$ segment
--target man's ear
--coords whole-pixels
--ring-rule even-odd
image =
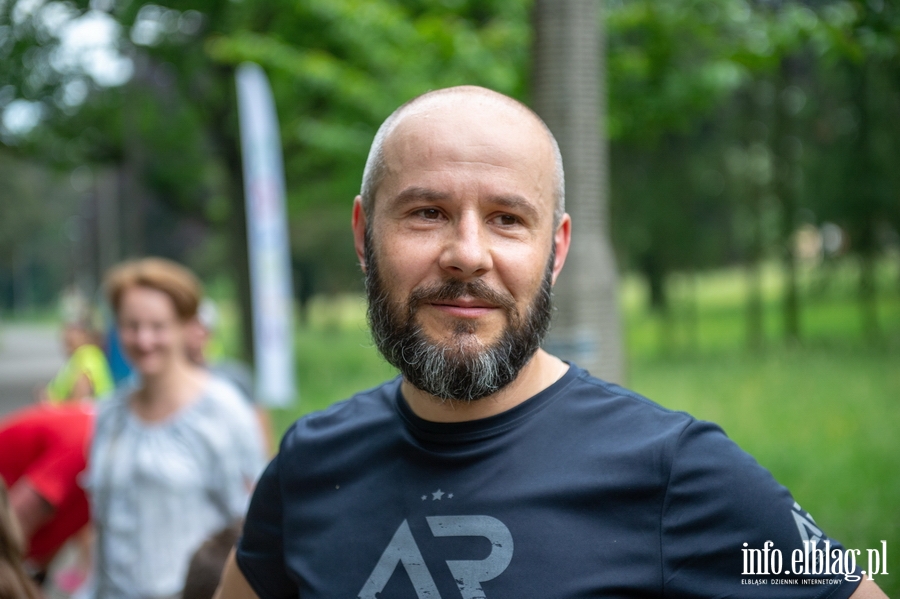
[[[555,254],[555,258],[553,266],[552,283],[555,284],[556,280],[564,265],[569,249],[571,241],[571,217],[566,212],[563,216],[554,235]]]
[[[366,272],[365,253],[365,247],[366,229],[367,225],[365,213],[362,206],[362,200],[361,196],[356,196],[353,206],[352,215],[352,226],[354,238],[354,245],[361,269],[364,273]]]

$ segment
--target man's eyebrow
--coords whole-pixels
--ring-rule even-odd
[[[392,199],[392,204],[396,207],[401,207],[406,204],[421,201],[436,201],[450,199],[450,194],[423,187],[416,186],[412,186],[404,189]]]
[[[396,208],[413,202],[430,201],[436,202],[451,199],[451,194],[424,187],[412,186],[405,189],[395,196],[392,203]],[[538,218],[538,211],[534,204],[518,194],[517,193],[491,196],[489,201],[493,204],[514,210],[526,211],[531,218]]]
[[[509,194],[507,195],[492,196],[489,200],[493,203],[511,209],[527,213],[530,218],[539,219],[539,212],[532,202],[517,194]]]
[[[407,204],[423,201],[445,201],[451,198],[451,194],[420,186],[411,186],[404,189],[392,199],[391,203],[394,208],[401,208]],[[530,219],[539,219],[539,212],[532,202],[528,201],[525,197],[517,194],[492,195],[489,199],[490,203],[509,209],[526,213]]]

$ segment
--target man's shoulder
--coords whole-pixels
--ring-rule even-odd
[[[676,434],[697,421],[693,416],[685,412],[665,407],[637,392],[622,386],[593,376],[585,370],[572,364],[572,380],[563,390],[566,400],[563,404],[571,411],[582,414],[590,420],[595,418],[610,427],[618,430],[620,424],[628,426],[622,427],[621,434],[641,434],[644,427],[668,430]]]
[[[339,442],[354,439],[378,429],[400,424],[396,409],[396,400],[401,379],[397,377],[372,388],[359,392],[344,400],[337,402],[326,409],[309,414],[300,418],[288,429],[283,438],[280,452],[290,451],[299,445]]]

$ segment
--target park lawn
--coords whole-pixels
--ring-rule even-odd
[[[697,417],[719,423],[729,436],[773,473],[826,532],[851,548],[878,548],[882,539],[888,542],[889,549],[900,546],[900,436],[897,429],[900,422],[900,354],[894,350],[804,349],[773,349],[761,355],[735,354],[700,358],[688,356],[632,361],[631,387],[668,408],[687,411]],[[880,583],[893,596],[900,596],[900,576],[894,567]]]
[[[883,265],[878,279],[881,290],[877,308],[880,330],[874,338],[863,333],[862,315],[856,299],[857,266],[849,261],[834,266],[827,280],[816,269],[801,273],[800,343],[783,341],[779,270],[768,264],[763,274],[764,346],[755,352],[746,348],[745,277],[738,268],[699,275],[693,282],[688,275],[673,279],[669,318],[647,313],[643,281],[626,277],[622,296],[630,368],[628,386],[670,408],[716,422],[791,491],[798,502],[813,515],[826,532],[853,549],[879,548],[885,539],[889,548],[900,545],[900,313],[896,260]],[[891,566],[888,575],[877,580],[890,596],[900,596],[900,574]]]
[[[745,349],[743,280],[738,271],[721,271],[697,277],[692,284],[697,302],[686,308],[676,279],[671,318],[666,323],[645,311],[641,281],[628,277],[623,284],[623,309],[629,358],[628,386],[669,408],[683,410],[721,425],[728,435],[773,473],[828,533],[854,549],[880,548],[880,541],[886,539],[891,556],[887,575],[877,580],[889,595],[900,596],[900,575],[895,556],[900,549],[900,302],[897,292],[884,294],[879,303],[880,336],[871,342],[862,334],[859,313],[850,283],[814,292],[805,287],[801,344],[781,342],[777,283],[771,280],[774,271],[766,273],[764,348],[755,352]],[[374,349],[365,327],[364,304],[358,296],[315,299],[308,322],[297,329],[299,404],[272,414],[279,435],[299,416],[323,408],[397,374]]]

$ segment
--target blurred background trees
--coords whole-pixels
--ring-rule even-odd
[[[532,103],[532,2],[528,0],[281,0],[271,1],[174,0],[170,2],[0,0],[0,228],[0,310],[47,304],[64,284],[73,282],[92,292],[104,267],[126,256],[152,253],[182,259],[233,296],[244,290],[243,217],[233,76],[234,66],[247,59],[261,64],[272,80],[282,128],[298,300],[361,288],[346,222],[370,141],[380,121],[398,104],[428,89],[463,83],[482,84]],[[898,151],[900,119],[900,12],[884,0],[607,0],[606,9],[608,111],[603,119],[610,143],[611,223],[620,270],[639,273],[646,283],[648,303],[659,319],[661,344],[671,344],[673,321],[691,328],[691,276],[722,266],[742,267],[746,280],[746,343],[755,348],[762,343],[763,266],[776,263],[782,278],[780,333],[791,343],[804,339],[802,294],[797,291],[804,263],[828,263],[843,254],[854,258],[862,326],[872,340],[880,338],[877,265],[891,258],[900,288]],[[672,310],[672,274],[686,277],[678,292],[688,310]]]

